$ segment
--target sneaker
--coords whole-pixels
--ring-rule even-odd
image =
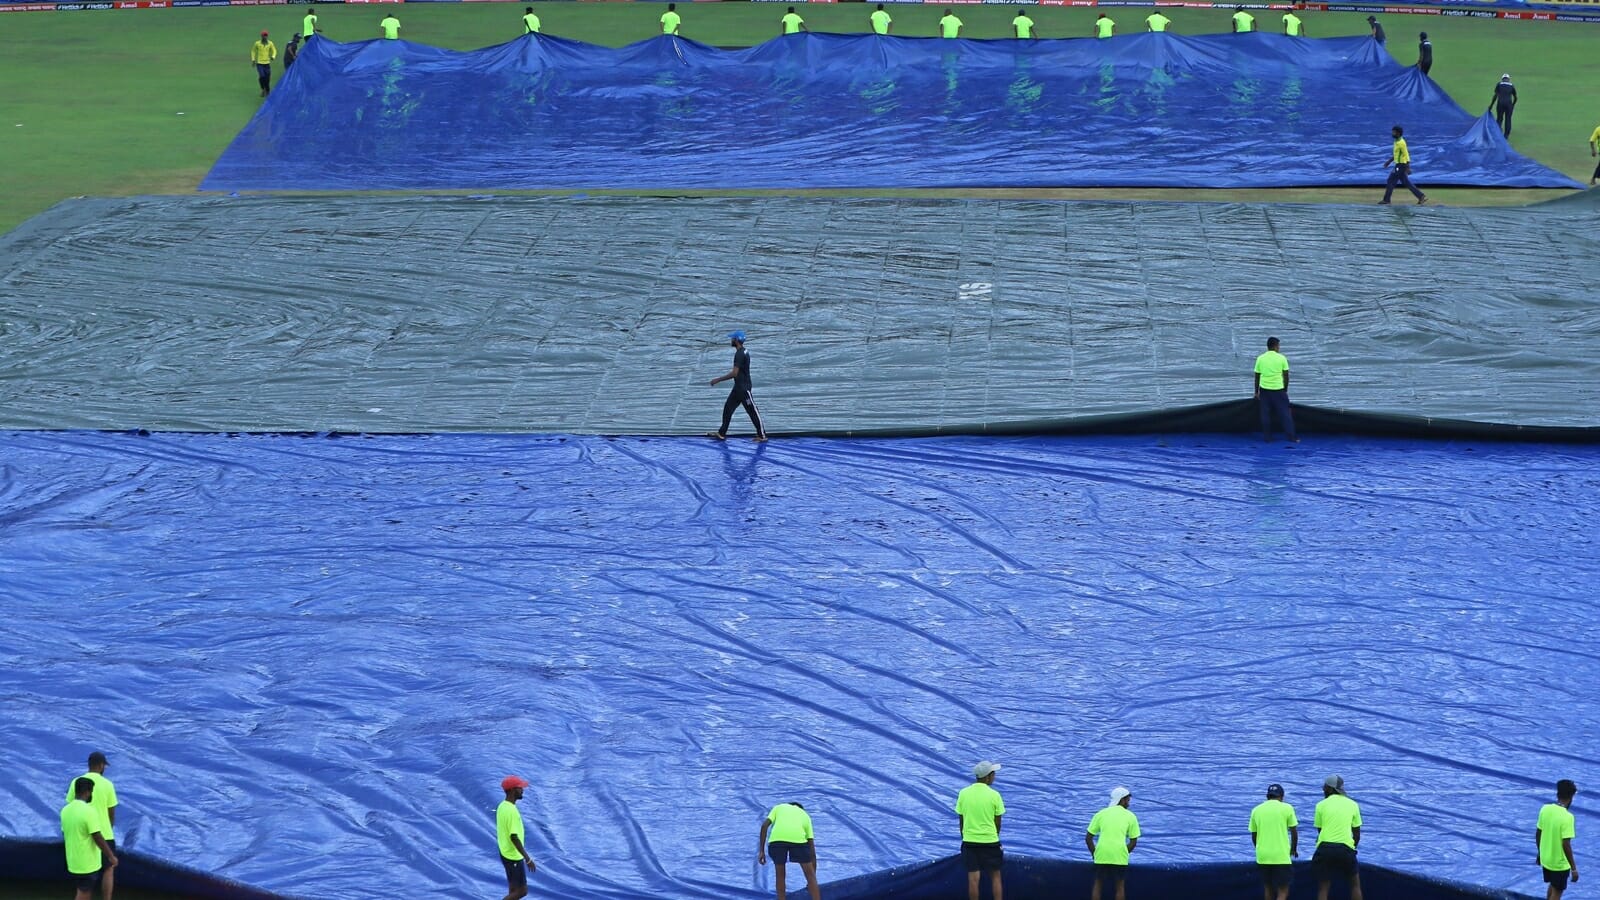
[[[1419,206],[1424,205],[1428,202],[1428,198],[1425,196],[1417,200],[1417,205]]]
[[[1387,200],[1380,200],[1377,205],[1391,205],[1391,202]]]
[[[768,437],[763,434],[761,435],[757,435],[752,439],[756,442],[760,443],[768,441]]]
[[[717,432],[706,433],[708,437],[718,441],[725,441],[726,439],[725,435]]]

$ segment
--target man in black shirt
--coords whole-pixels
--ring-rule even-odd
[[[1367,19],[1369,24],[1372,36],[1376,42],[1382,45],[1386,43],[1386,35],[1382,26],[1374,16],[1369,15]]]
[[[1419,47],[1417,67],[1425,76],[1430,72],[1433,61],[1433,46],[1426,32],[1420,32],[1419,37]]]
[[[752,383],[750,373],[750,354],[744,349],[745,335],[743,331],[734,331],[729,336],[730,344],[735,350],[733,366],[728,373],[711,380],[709,385],[714,386],[723,381],[732,380],[734,385],[724,406],[721,425],[718,431],[708,435],[717,440],[725,440],[733,413],[741,404],[745,409],[756,431],[755,440],[759,442],[767,440],[752,394]]]
[[[1494,90],[1494,95],[1491,101],[1490,110],[1495,111],[1497,123],[1502,127],[1505,137],[1509,138],[1512,130],[1512,116],[1514,107],[1517,102],[1517,93],[1509,74],[1504,74]]]

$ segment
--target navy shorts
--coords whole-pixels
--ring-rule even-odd
[[[1259,864],[1258,869],[1264,889],[1275,891],[1288,888],[1292,882],[1293,868],[1292,864]]]
[[[1357,853],[1355,849],[1339,843],[1324,843],[1317,846],[1311,862],[1312,871],[1319,881],[1330,881],[1336,875],[1348,879],[1358,874]]]
[[[966,872],[997,872],[1003,869],[1003,849],[1000,843],[981,843],[963,842],[961,846],[961,858]]]
[[[502,857],[508,884],[511,889],[526,887],[527,883],[527,872],[525,862],[521,859],[509,859]]]
[[[83,874],[72,874],[72,878],[75,888],[81,892],[92,892],[99,886],[103,869],[99,869],[91,873]]]
[[[1113,884],[1123,881],[1128,868],[1126,865],[1096,863],[1094,866],[1096,882],[1109,882]]]
[[[775,865],[784,865],[790,861],[801,864],[816,862],[814,852],[810,843],[804,843],[773,841],[767,844],[767,853]]]
[[[1570,870],[1558,870],[1542,869],[1544,882],[1552,886],[1558,891],[1563,891],[1566,889],[1570,875]]]

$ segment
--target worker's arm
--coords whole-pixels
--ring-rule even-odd
[[[1086,845],[1092,857],[1095,852],[1095,835],[1086,833],[1085,838]]]
[[[530,872],[536,871],[536,866],[530,855],[526,850],[521,839],[518,835],[512,834],[510,837],[511,841],[526,863]]]
[[[729,372],[722,376],[715,378],[710,381],[710,385],[714,386],[720,382],[736,378],[740,372],[739,367],[736,365],[731,368]]]
[[[1361,828],[1358,826],[1352,828],[1352,836],[1353,838],[1352,843],[1354,847],[1358,847],[1361,837]]]
[[[811,854],[814,864],[816,860],[815,842],[814,837],[807,840],[807,844]]]
[[[994,818],[994,824],[997,835],[998,836],[1001,830],[1002,820],[1003,816],[997,814]]]
[[[91,835],[95,842],[101,850],[110,867],[116,867],[119,861],[115,853],[105,839],[103,835],[98,832],[92,832]]]
[[[108,824],[114,827],[115,824],[117,807],[115,806],[107,807]]]
[[[1130,838],[1128,844],[1128,849],[1131,854],[1136,848],[1138,842],[1138,838]]]
[[[1570,866],[1572,882],[1577,882],[1579,877],[1578,869],[1572,849],[1570,837],[1562,841],[1563,851]]]
[[[1288,391],[1290,379],[1290,374],[1289,370],[1285,369],[1282,375],[1283,379],[1283,389],[1286,393]]]
[[[766,861],[765,849],[767,842],[766,838],[771,824],[768,819],[763,818],[760,828],[758,838],[758,864],[765,865]]]
[[[1260,376],[1259,372],[1254,374],[1254,396],[1259,399],[1260,387]],[[1252,837],[1254,840],[1254,835],[1252,832]]]
[[[958,813],[958,826],[959,832],[964,839],[964,816]]]
[[[1543,858],[1542,853],[1542,829],[1536,828],[1535,832],[1536,852],[1536,859],[1542,867]]]
[[[1291,842],[1291,856],[1298,858],[1298,828],[1295,826],[1289,826],[1288,831]]]

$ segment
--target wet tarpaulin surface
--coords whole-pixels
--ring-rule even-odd
[[[1252,363],[1270,334],[1283,338],[1297,403],[1366,415],[1594,429],[1600,416],[1600,244],[1593,207],[1579,203],[1515,210],[1201,204],[749,199],[190,198],[69,201],[0,241],[0,425],[13,428],[407,432],[453,430],[662,434],[698,434],[716,426],[727,388],[706,385],[732,365],[726,332],[747,330],[756,394],[772,431],[780,433],[900,433],[1056,428],[1134,415],[1160,431],[1180,426],[1171,411],[1250,397]]]
[[[539,34],[469,53],[386,39],[344,45],[321,37],[306,46],[288,75],[224,153],[201,185],[208,190],[618,187],[647,188],[1054,186],[1256,187],[1382,184],[1392,124],[1405,126],[1419,183],[1485,186],[1580,187],[1577,181],[1513,151],[1489,117],[1469,114],[1415,67],[1401,65],[1368,37],[1311,39],[1257,33],[1197,36],[1142,34],[1103,40],[992,41],[821,34],[788,35],[748,49],[719,49],[664,35],[616,50]]]
[[[25,432],[0,434],[4,628],[0,633],[8,750],[0,835],[49,837],[65,785],[92,746],[114,759],[126,848],[276,891],[315,898],[369,896],[374,870],[402,877],[413,896],[490,896],[501,881],[491,830],[500,777],[519,772],[534,783],[523,807],[542,896],[759,898],[771,882],[753,860],[758,818],[775,801],[801,800],[815,819],[825,881],[911,868],[956,851],[953,798],[980,757],[1001,761],[1011,853],[1082,862],[1081,831],[1112,785],[1129,785],[1144,828],[1136,866],[1249,863],[1248,812],[1269,782],[1282,782],[1305,823],[1323,777],[1339,772],[1364,810],[1363,863],[1528,895],[1540,889],[1530,831],[1557,777],[1595,784],[1600,662],[1582,639],[1595,615],[1600,448],[1326,440],[1288,449],[1231,438],[792,440],[758,446],[691,440],[466,435],[321,438]],[[1593,833],[1592,807],[1579,795],[1578,834]]]

